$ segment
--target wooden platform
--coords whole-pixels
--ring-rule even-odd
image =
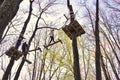
[[[17,50],[15,47],[11,47],[10,49],[5,52],[6,55],[10,57],[12,57],[16,60],[17,60],[22,56],[22,52]]]
[[[84,29],[82,27],[78,22],[78,20],[77,22],[76,20],[72,22],[68,25],[67,25],[64,27],[62,29],[71,40],[72,38],[72,33],[75,32],[76,37],[79,36],[80,36],[85,33]]]

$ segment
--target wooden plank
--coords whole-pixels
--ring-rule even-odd
[[[42,52],[41,48],[38,47],[37,49],[30,50],[27,52],[31,52],[36,50],[40,50],[40,52]]]
[[[48,47],[53,45],[59,42],[62,44],[62,42],[59,38],[58,41],[55,42],[48,45],[44,45],[45,48],[48,49]]]
[[[32,62],[28,60],[24,57],[23,56],[23,60],[25,60],[28,64],[32,64]]]

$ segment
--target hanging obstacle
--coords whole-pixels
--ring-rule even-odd
[[[62,44],[62,42],[59,38],[57,42],[56,40],[55,42],[48,45],[44,45],[45,48],[48,49],[48,47],[53,45],[59,42]]]
[[[67,34],[67,35],[71,40],[72,38],[72,33],[75,32],[75,36],[78,37],[76,36],[80,36],[85,33],[84,29],[82,27],[78,22],[78,21],[75,20],[73,21],[68,25],[67,25],[61,29]]]

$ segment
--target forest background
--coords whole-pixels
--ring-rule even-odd
[[[20,72],[19,76],[19,80],[72,80],[74,79],[73,68],[73,59],[72,46],[72,42],[67,35],[63,32],[61,28],[68,24],[70,16],[69,11],[67,7],[67,1],[63,0],[23,0],[20,4],[19,9],[17,13],[14,18],[10,21],[5,30],[0,41],[0,55],[2,55],[0,58],[0,79],[3,79],[2,78],[5,73],[9,63],[11,59],[8,56],[4,55],[7,50],[11,47],[16,45],[18,39],[21,32],[26,25],[26,27],[24,35],[25,39],[23,39],[18,50],[22,51],[21,50],[21,47],[24,42],[27,42],[30,46],[29,50],[32,50],[37,48],[41,48],[42,52],[38,50],[32,51],[31,53],[30,51],[26,58],[32,62],[32,64],[29,64],[25,62]],[[120,78],[120,44],[120,0],[100,0],[99,3],[99,25],[100,35],[101,65],[101,69],[102,79],[105,80],[108,78],[110,80],[119,80]],[[81,76],[82,80],[95,80],[96,78],[95,56],[95,32],[96,10],[96,1],[94,0],[71,0],[70,2],[73,7],[74,12],[75,14],[75,18],[82,26],[86,33],[83,35],[77,38],[77,44],[78,48]],[[49,36],[50,28],[55,28],[55,40],[59,40],[57,39],[60,38],[64,44],[58,43],[50,47],[48,51],[42,46],[48,44],[49,40]],[[9,80],[13,80],[17,74],[18,68],[22,60],[22,56],[20,59],[14,62],[14,66],[13,66],[8,78]],[[66,15],[67,19],[65,18],[64,14]],[[3,0],[6,1],[8,0]]]

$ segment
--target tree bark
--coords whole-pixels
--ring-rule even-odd
[[[17,12],[19,8],[20,2],[21,4],[22,0],[3,0],[5,1],[2,0],[2,2],[0,2],[0,42],[2,37],[2,36],[6,27],[12,19],[13,19]]]

